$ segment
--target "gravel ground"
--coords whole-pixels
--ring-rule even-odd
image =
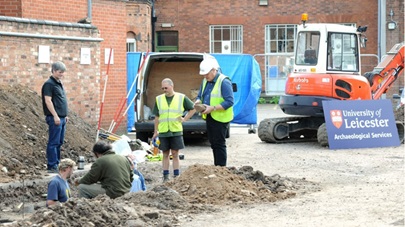
[[[247,128],[233,126],[231,130],[231,136],[228,140],[228,165],[235,166],[249,165],[256,169],[260,170],[266,175],[278,174],[285,177],[297,178],[319,183],[320,187],[318,191],[310,190],[299,193],[296,197],[274,203],[260,204],[237,208],[233,207],[224,208],[219,212],[207,215],[203,214],[196,216],[192,222],[186,223],[182,226],[217,226],[340,226],[404,226],[404,144],[398,147],[387,147],[383,148],[331,150],[314,143],[270,144],[261,142],[256,134],[247,134]],[[212,159],[209,149],[196,146],[188,146],[185,152],[187,157],[184,164],[196,162],[201,163],[212,164]],[[258,121],[264,118],[284,116],[281,110],[274,105],[258,105]]]
[[[159,192],[153,187],[160,185],[160,163],[152,163],[140,165],[145,177],[150,180],[147,193],[129,195],[121,200],[113,201],[103,197],[93,201],[74,199],[67,205],[49,212],[42,208],[36,211],[37,218],[57,219],[71,211],[79,208],[74,204],[81,204],[82,209],[103,204],[110,210],[114,209],[123,212],[128,209],[128,203],[132,208],[132,214],[139,218],[124,226],[223,226],[332,226],[404,226],[404,146],[368,149],[331,150],[314,143],[269,144],[261,141],[256,134],[248,134],[249,126],[231,125],[231,137],[227,140],[228,148],[228,166],[238,167],[249,166],[267,176],[279,176],[284,179],[290,179],[289,184],[294,196],[272,202],[265,201],[252,203],[234,202],[216,196],[216,200],[225,202],[201,207],[197,204],[191,205],[176,193],[166,190]],[[196,199],[201,199],[205,195],[217,190],[221,192],[239,187],[244,180],[235,181],[236,178],[210,167],[213,163],[212,152],[207,141],[187,141],[185,149],[181,151],[186,157],[180,162],[183,173],[180,178],[166,184],[175,188],[181,188],[186,185],[198,185],[197,193],[202,194]],[[187,174],[186,170],[195,165],[208,165],[196,167],[206,169],[209,176],[213,175],[210,171],[214,171],[218,177],[213,181],[216,185],[207,185],[190,178],[201,177],[201,169]],[[285,116],[275,105],[258,105],[258,124],[262,118]],[[122,218],[116,214],[107,215],[103,210],[101,214],[118,223]],[[91,212],[85,214],[96,218],[100,215],[96,212]],[[207,192],[201,191],[201,187],[216,189]],[[144,217],[159,216],[156,221]],[[222,184],[217,180],[222,178],[228,181]],[[231,188],[219,187],[232,184]],[[11,191],[6,193],[2,196],[12,195]],[[162,210],[161,206],[171,208]],[[26,223],[20,226],[31,226]],[[126,218],[130,217],[125,213]]]

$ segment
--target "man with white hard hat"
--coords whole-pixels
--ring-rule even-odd
[[[203,120],[206,120],[207,133],[210,144],[213,151],[214,161],[214,165],[219,166],[226,166],[227,160],[226,136],[229,129],[230,122],[233,118],[233,108],[234,100],[231,79],[218,71],[220,67],[216,59],[212,55],[205,54],[203,60],[200,64],[200,75],[204,76],[195,104],[203,104],[205,108],[202,113]]]

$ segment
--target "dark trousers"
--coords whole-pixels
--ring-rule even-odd
[[[59,125],[55,125],[53,116],[46,116],[46,121],[49,127],[49,137],[47,145],[46,153],[47,157],[47,169],[57,169],[61,156],[61,147],[64,141],[66,126],[66,121],[65,117],[60,117],[60,123]]]
[[[226,166],[227,159],[226,138],[227,130],[229,130],[229,123],[225,123],[219,122],[213,119],[210,114],[208,114],[206,119],[207,133],[210,144],[213,151],[214,161],[214,165],[219,166]]]

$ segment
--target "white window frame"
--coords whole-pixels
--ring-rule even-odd
[[[265,89],[266,95],[272,96],[284,94],[285,86],[285,82],[288,74],[292,71],[294,51],[295,47],[295,41],[297,33],[298,24],[269,24],[265,26],[264,32],[265,34],[265,46],[264,63],[265,67],[264,71],[265,75]],[[273,44],[273,50],[272,50],[271,46]]]
[[[243,53],[243,25],[212,25],[209,27],[210,47],[210,53],[223,53],[223,47],[225,42],[225,46],[230,45],[229,49],[225,49],[231,53]]]
[[[126,45],[127,52],[135,52],[137,51],[137,47],[136,40],[135,38],[127,38]]]
[[[271,53],[294,53],[296,34],[297,36],[297,30],[298,24],[267,24],[269,25],[265,25],[265,52],[266,54]],[[271,48],[272,46],[273,45],[277,46],[275,50]],[[293,30],[293,34],[292,35],[287,32],[290,31]],[[275,30],[274,32],[272,31]]]

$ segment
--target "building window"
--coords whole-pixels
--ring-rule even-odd
[[[265,53],[293,53],[294,51],[294,44],[296,36],[297,30],[297,25],[266,25],[265,28]]]
[[[267,6],[268,4],[268,0],[259,0],[259,5],[262,6]]]
[[[243,27],[240,25],[214,25],[210,27],[210,53],[243,53]]]
[[[127,35],[127,52],[135,52],[137,51],[136,38],[135,34],[131,32],[128,32]]]
[[[158,31],[156,34],[156,51],[159,52],[177,52],[178,50],[178,32],[176,31]]]
[[[136,52],[136,41],[135,39],[127,38],[127,52]]]
[[[265,67],[264,72],[266,76],[265,83],[266,94],[271,96],[284,94],[285,87],[285,83],[287,76],[292,72],[293,68],[294,51],[295,45],[295,41],[297,30],[298,25],[292,24],[272,24],[270,25],[265,25],[265,48],[264,63],[263,63]]]
[[[161,31],[157,32],[157,45],[160,46],[177,46],[178,44],[178,35],[177,31]]]

